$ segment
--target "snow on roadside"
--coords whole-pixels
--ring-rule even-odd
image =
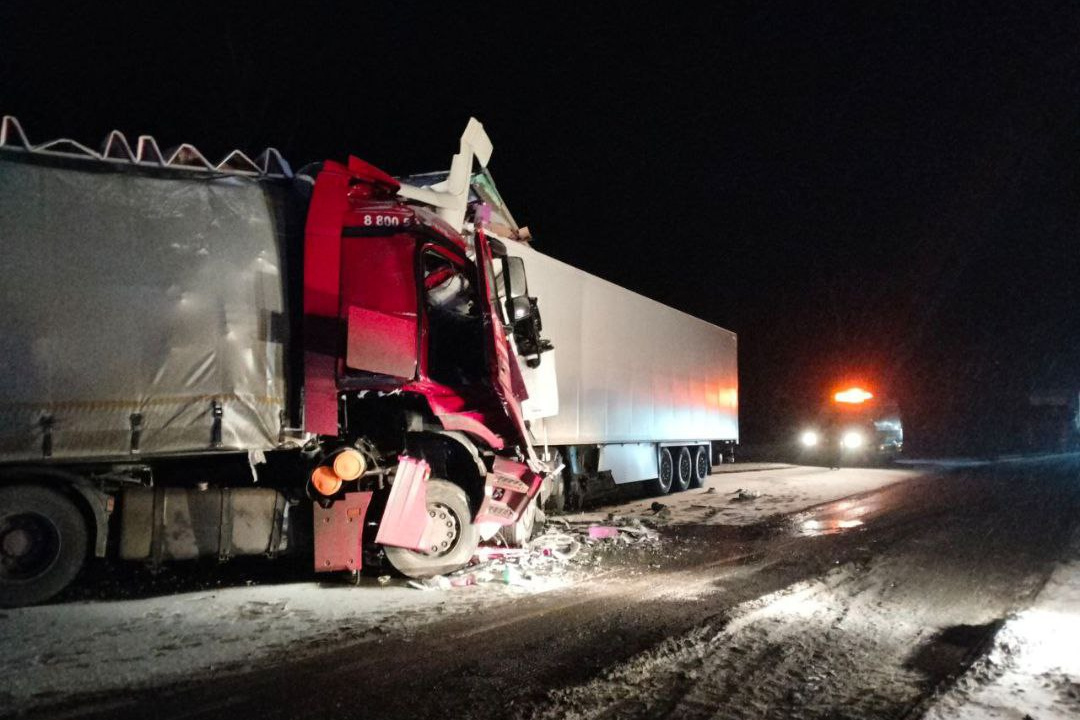
[[[71,603],[0,611],[0,715],[74,695],[126,689],[178,680],[187,676],[255,666],[259,663],[296,656],[320,640],[332,637],[335,644],[379,638],[385,634],[408,630],[474,606],[478,602],[498,602],[510,597],[494,588],[474,588],[452,594],[424,593],[399,585],[325,586],[312,582],[221,589],[134,600]]]
[[[420,592],[397,580],[384,586],[373,582],[357,587],[312,582],[225,588],[139,599],[76,602],[0,611],[0,708],[1,714],[88,693],[158,685],[212,672],[249,668],[311,651],[322,640],[333,637],[333,643],[376,640],[387,634],[412,631],[422,625],[480,605],[509,601],[523,592],[544,592],[575,581],[572,574],[562,578],[536,577],[518,587],[482,582],[479,586]],[[793,512],[853,494],[865,492],[920,475],[914,471],[851,469],[830,472],[820,468],[766,467],[756,472],[721,472],[709,478],[705,488],[663,497],[667,512],[662,520],[679,523],[752,524],[777,513]],[[608,514],[653,516],[652,498],[602,508],[594,513],[562,516],[588,538],[592,522],[609,527]],[[619,523],[617,534],[624,545],[637,526],[631,521]],[[596,540],[617,545],[619,540]]]
[[[1008,620],[996,636],[993,648],[933,704],[924,716],[927,720],[973,720],[987,718],[1050,720],[1065,720],[1080,717],[1080,532],[1076,532],[1070,545],[1068,558],[1057,567],[1031,607]]]
[[[760,522],[771,515],[793,513],[807,508],[854,495],[872,491],[923,475],[933,468],[928,465],[917,469],[845,468],[832,471],[826,468],[795,466],[778,466],[753,472],[719,472],[709,477],[704,487],[666,496],[661,499],[668,522],[676,524],[704,524],[747,525]],[[610,515],[650,516],[656,513],[651,509],[656,498],[646,498],[602,506],[594,511],[562,515],[571,523],[602,522]]]

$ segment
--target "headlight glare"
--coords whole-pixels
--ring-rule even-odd
[[[856,449],[862,446],[865,440],[861,433],[854,431],[847,431],[842,437],[841,443],[844,448],[849,449]]]

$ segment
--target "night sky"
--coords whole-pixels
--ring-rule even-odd
[[[588,5],[558,3],[416,4],[356,2],[314,10],[296,3],[290,14],[267,12],[267,4],[219,3],[169,12],[153,1],[110,12],[103,5],[79,4],[77,13],[57,11],[54,3],[7,1],[0,5],[0,113],[17,115],[34,142],[65,135],[95,146],[110,129],[155,135],[164,147],[190,141],[214,159],[235,146],[256,153],[271,144],[296,166],[353,153],[397,174],[445,168],[469,115],[480,118],[495,143],[492,171],[518,221],[531,227],[539,250],[739,333],[743,436],[752,442],[787,437],[803,414],[840,378],[860,378],[900,400],[914,451],[981,452],[1019,447],[1018,417],[1032,389],[1080,391],[1080,243],[1080,8],[1071,3],[993,11],[986,3],[720,3],[705,12],[678,3]]]

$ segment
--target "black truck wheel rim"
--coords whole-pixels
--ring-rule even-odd
[[[8,516],[0,519],[0,578],[14,581],[29,580],[46,572],[56,561],[60,554],[61,544],[59,531],[49,519],[35,513],[21,513]]]

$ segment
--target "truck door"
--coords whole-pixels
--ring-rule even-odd
[[[536,460],[529,432],[525,425],[520,402],[527,397],[517,364],[511,357],[500,310],[493,269],[492,249],[482,229],[477,228],[475,242],[479,281],[481,285],[480,299],[484,305],[484,313],[489,319],[487,326],[487,341],[493,386],[518,436],[515,440],[530,459]]]

